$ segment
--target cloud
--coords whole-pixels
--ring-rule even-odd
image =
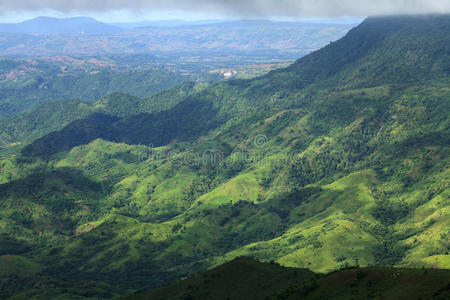
[[[33,11],[52,10],[64,13],[83,12],[99,12],[125,10],[142,13],[148,11],[167,10],[208,13],[241,16],[286,17],[325,17],[356,16],[400,14],[445,13],[450,13],[450,0],[37,0],[0,0],[0,11],[4,13],[10,11]]]

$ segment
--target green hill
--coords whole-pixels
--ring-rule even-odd
[[[276,262],[286,267],[306,268],[318,273],[328,273],[349,266],[393,266],[405,268],[449,268],[450,128],[450,79],[448,66],[450,17],[446,15],[369,18],[342,39],[299,60],[291,66],[251,80],[236,80],[171,90],[147,100],[118,95],[102,99],[86,109],[86,115],[44,136],[45,127],[35,130],[43,137],[12,149],[0,162],[0,232],[4,246],[2,254],[19,256],[17,266],[27,264],[41,276],[58,279],[60,286],[88,282],[116,286],[118,290],[112,294],[127,294],[128,290],[151,290],[242,256]],[[0,278],[11,283],[0,294],[2,298],[30,292],[31,286],[23,286],[12,269]],[[390,293],[389,281],[382,279],[380,284]],[[100,297],[105,290],[99,288],[91,297]],[[392,271],[378,268],[375,274]],[[289,290],[296,297],[296,287]]]
[[[303,269],[285,268],[275,264],[263,263],[243,257],[241,257],[205,272],[188,278],[180,282],[159,289],[152,292],[138,292],[125,299],[221,299],[265,299],[296,283],[311,280],[315,280],[316,276],[313,272]]]
[[[285,268],[275,264],[263,263],[243,257],[239,257],[232,261],[165,287],[148,292],[137,292],[123,299],[197,299],[323,299],[444,299],[450,295],[450,270],[444,270],[385,268],[357,268],[345,269],[325,275],[312,273],[303,269]]]
[[[135,115],[140,113],[157,112],[169,109],[185,98],[190,93],[201,89],[207,86],[207,84],[196,84],[188,82],[170,90],[161,92],[146,98],[141,98],[135,97],[125,94],[117,93],[109,94],[93,102],[72,101],[66,100],[47,103],[38,106],[30,111],[6,120],[0,121],[0,146],[7,148],[8,144],[29,143],[50,133],[61,129],[73,122],[88,117],[93,114],[103,114],[121,117]]]

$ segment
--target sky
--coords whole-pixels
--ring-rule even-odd
[[[324,18],[363,17],[371,15],[412,14],[437,13],[450,13],[450,0],[0,0],[0,22],[16,22],[42,15],[60,17],[77,16],[81,15],[94,17],[102,21],[115,22],[124,22],[150,20],[172,20],[176,19],[189,20],[199,20],[225,18],[259,18],[292,20],[308,18]]]

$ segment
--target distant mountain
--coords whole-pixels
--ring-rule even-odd
[[[40,16],[36,18],[19,23],[13,24],[0,24],[0,32],[5,33],[41,34],[67,34],[71,35],[76,34],[114,34],[122,32],[122,28],[100,22],[93,18],[87,17],[57,18]]]
[[[189,21],[181,20],[164,20],[150,21],[130,22],[126,22],[108,23],[112,25],[123,28],[128,29],[143,27],[166,27],[189,26],[210,25],[214,24],[233,23],[246,23],[250,20],[236,20],[218,19],[212,19],[210,20]],[[280,21],[258,20],[251,20],[249,21],[257,21],[286,24],[288,23],[295,24],[310,24],[317,24],[322,25],[327,24],[331,25],[335,24],[348,25],[355,25],[360,23],[364,20],[360,18],[336,18],[330,19],[319,18],[315,19],[299,19],[301,20],[286,22],[288,21]]]
[[[180,22],[176,21],[160,22],[147,22],[132,24],[105,24],[89,18],[82,18],[60,19],[40,17],[36,19],[17,24],[0,24],[0,55],[47,55],[62,54],[66,55],[143,54],[155,54],[162,53],[166,55],[171,53],[177,57],[181,56],[191,55],[204,57],[211,54],[229,56],[239,52],[251,53],[252,55],[267,56],[265,60],[285,58],[293,59],[297,58],[302,54],[306,54],[340,38],[352,28],[352,24],[312,24],[289,22],[273,22],[261,20],[208,22]],[[70,35],[64,37],[51,35],[57,33]],[[26,33],[40,33],[36,36],[22,35]],[[84,32],[84,37],[79,36]]]
[[[221,23],[225,21],[222,19],[213,20],[190,21],[178,20],[163,20],[151,21],[129,22],[124,22],[110,23],[111,25],[119,27],[126,29],[129,29],[141,27],[169,27],[184,26],[197,25],[201,25]]]

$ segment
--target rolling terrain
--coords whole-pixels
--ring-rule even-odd
[[[1,128],[10,143],[2,152],[0,167],[0,261],[7,271],[0,273],[2,298],[49,297],[95,298],[127,295],[137,290],[151,290],[242,256],[279,263],[286,268],[243,261],[256,269],[261,268],[281,280],[267,284],[267,297],[286,289],[284,297],[294,299],[305,291],[313,299],[328,295],[341,279],[342,295],[347,295],[351,284],[360,295],[372,295],[367,281],[376,281],[386,297],[397,288],[388,280],[394,269],[380,267],[399,266],[401,284],[407,288],[418,271],[419,282],[432,282],[439,270],[422,277],[422,270],[408,270],[403,268],[450,269],[449,237],[450,93],[450,17],[446,15],[373,17],[367,19],[341,39],[298,60],[288,67],[248,80],[233,80],[204,84],[186,84],[145,99],[116,94],[88,104],[77,102],[40,106]],[[300,284],[289,268],[303,268],[300,276],[316,276],[310,272],[331,274],[316,277],[314,291]],[[200,291],[212,292],[220,277],[202,283],[198,274],[191,285],[200,287]],[[331,272],[352,266],[371,267],[360,272],[350,269],[335,273]],[[174,289],[183,293],[189,278]]]

